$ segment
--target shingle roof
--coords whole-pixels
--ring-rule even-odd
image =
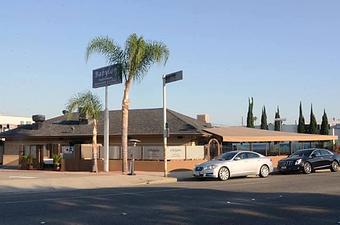
[[[38,129],[34,129],[35,124],[21,126],[17,128],[0,134],[0,137],[4,138],[8,138],[12,137],[16,138],[21,137],[54,137],[77,136],[92,136],[92,124],[80,124],[78,120],[78,115],[75,112],[75,117],[77,119],[69,120],[63,115],[44,121]],[[158,108],[154,109],[129,109],[129,135],[162,135],[163,129],[163,108]],[[203,134],[203,129],[210,128],[212,124],[206,123],[202,123],[195,119],[171,110],[167,110],[167,119],[171,134],[185,135],[186,134]],[[110,127],[110,135],[121,135],[121,110],[109,111]],[[98,135],[103,135],[104,119],[103,111],[98,122]]]

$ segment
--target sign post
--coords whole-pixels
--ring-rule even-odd
[[[167,122],[167,118],[166,95],[166,84],[169,83],[184,79],[183,78],[183,71],[179,71],[169,74],[163,76],[163,140],[164,160],[164,177],[167,177],[168,175],[167,162],[167,139],[170,135],[170,132],[169,127]]]
[[[113,65],[112,65],[93,70],[93,88],[105,87],[105,101],[104,122],[104,170],[105,172],[109,172],[109,122],[108,101],[108,86],[116,84],[122,83],[122,71],[121,64],[115,64]]]

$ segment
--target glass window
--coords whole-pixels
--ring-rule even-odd
[[[258,158],[261,157],[257,154],[255,153],[247,153],[248,158]]]
[[[318,150],[320,151],[322,156],[326,156],[333,155],[333,153],[329,152],[331,151],[320,149],[322,150]]]
[[[313,152],[313,149],[309,149],[305,150],[300,150],[289,156],[289,158],[294,158],[305,157],[309,157],[312,152]]]
[[[236,152],[227,152],[225,153],[224,153],[221,155],[215,158],[218,160],[230,160],[238,153]]]
[[[243,153],[239,153],[236,157],[238,157],[242,159],[247,159],[248,158],[248,154],[244,152]]]
[[[317,157],[323,156],[321,154],[321,151],[320,150],[316,150],[312,153]]]

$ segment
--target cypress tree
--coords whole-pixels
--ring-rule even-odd
[[[281,130],[281,126],[279,125],[281,125],[281,121],[277,121],[275,120],[274,127],[275,132],[276,131],[280,131]],[[275,114],[275,119],[279,119],[280,119],[279,107],[277,107],[277,110]]]
[[[248,107],[247,122],[247,127],[252,128],[254,128],[254,123],[253,108],[253,96],[250,101],[250,97],[248,100]]]
[[[329,135],[329,125],[327,115],[324,109],[324,115],[323,113],[322,120],[320,134],[325,135]]]
[[[312,134],[318,134],[317,122],[315,116],[313,112],[313,108],[311,104],[310,122],[309,129],[309,133]]]
[[[263,106],[261,120],[261,129],[268,130],[267,118],[265,106]]]
[[[299,114],[299,121],[297,129],[298,133],[306,133],[306,128],[305,121],[302,111],[302,105],[300,101]]]

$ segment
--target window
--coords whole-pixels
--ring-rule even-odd
[[[261,157],[257,154],[255,153],[247,153],[248,158],[258,158]]]
[[[314,157],[320,157],[321,155],[321,154],[320,150],[317,150],[312,153],[316,156]]]
[[[243,152],[244,153],[240,153],[235,157],[239,157],[241,159],[247,159],[248,157],[247,153]]]
[[[329,156],[334,154],[330,152],[331,151],[320,149],[322,150],[318,150],[320,151],[322,156]]]

